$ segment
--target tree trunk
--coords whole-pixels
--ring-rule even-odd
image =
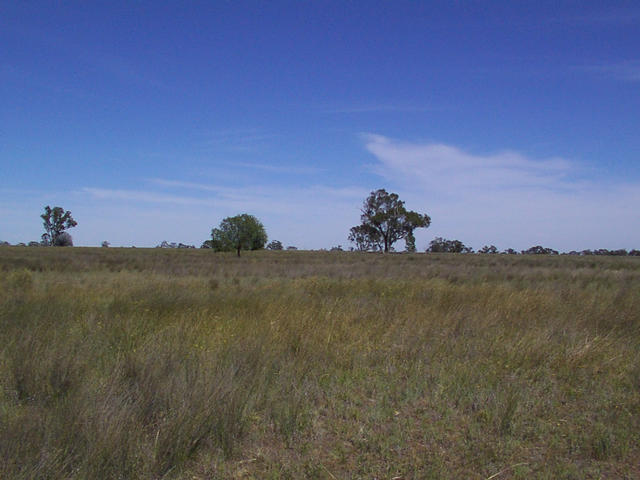
[[[241,248],[239,245],[237,248],[237,256],[240,257],[241,255],[240,250],[241,252]]]

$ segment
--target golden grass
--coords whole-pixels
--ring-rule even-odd
[[[636,258],[592,258],[483,255],[383,255],[331,252],[253,252],[242,257],[197,250],[46,248],[0,248],[0,478],[274,478],[640,478],[640,261]]]

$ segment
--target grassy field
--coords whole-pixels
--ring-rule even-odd
[[[424,254],[385,255],[338,252],[253,252],[240,257],[200,250],[54,248],[0,247],[0,479],[209,479],[361,478],[366,479],[527,479],[640,478],[640,258]]]

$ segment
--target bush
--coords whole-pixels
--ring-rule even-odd
[[[431,241],[427,249],[427,253],[473,253],[473,249],[464,245],[461,241],[457,240],[449,240],[441,237],[437,237]]]
[[[65,247],[69,246],[71,247],[73,246],[73,242],[72,238],[70,234],[66,232],[64,232],[55,237],[54,244],[54,246],[58,246]]]
[[[554,255],[558,255],[558,251],[555,250],[550,248],[546,248],[538,245],[530,248],[528,250],[524,250],[523,249],[522,254],[541,254]]]
[[[276,240],[271,241],[266,247],[269,250],[283,250],[283,245],[280,241]]]

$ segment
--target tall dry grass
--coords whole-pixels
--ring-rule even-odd
[[[634,258],[598,258],[437,255],[366,255],[346,253],[258,252],[241,258],[208,252],[129,249],[40,249],[2,248],[0,252],[0,478],[490,478],[626,478],[639,478],[640,438],[640,263]]]

